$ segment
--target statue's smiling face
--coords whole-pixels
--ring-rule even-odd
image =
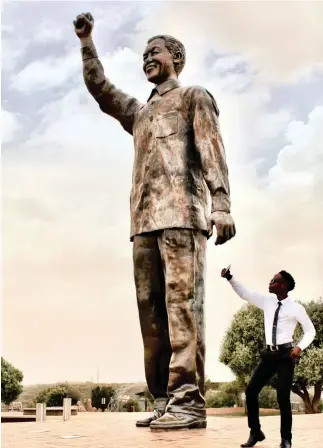
[[[155,39],[148,44],[143,55],[143,69],[146,75],[148,81],[157,84],[159,84],[165,81],[171,76],[176,75],[174,68],[174,63],[172,55],[166,47],[164,39]]]

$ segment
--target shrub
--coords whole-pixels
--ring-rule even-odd
[[[208,390],[205,395],[206,405],[207,408],[212,408],[229,407],[233,407],[235,403],[235,397],[225,392],[221,391]]]
[[[92,388],[91,397],[92,406],[102,410],[103,411],[107,408],[111,400],[115,393],[115,390],[111,387],[104,386],[102,387],[98,386],[93,389]],[[102,399],[105,398],[105,404],[102,404]]]
[[[260,408],[273,409],[279,409],[279,406],[277,400],[276,392],[273,388],[269,386],[265,386],[262,390],[259,395],[259,406]]]
[[[123,404],[121,411],[128,412],[132,412],[132,408],[134,408],[135,413],[140,411],[140,407],[138,401],[133,399],[129,399],[126,403]]]
[[[22,382],[23,378],[23,373],[18,369],[8,362],[1,356],[1,400],[4,404],[8,405],[12,402],[16,400],[23,390]]]
[[[81,398],[80,392],[76,389],[71,388],[68,384],[61,384],[51,387],[40,392],[37,397],[36,400],[37,403],[45,403],[49,407],[63,406],[63,398],[72,398],[72,405],[76,405],[76,404]]]
[[[243,384],[238,380],[236,378],[236,380],[229,382],[223,383],[220,388],[219,390],[233,397],[234,401],[234,402],[238,407],[241,403],[241,394],[244,390]]]

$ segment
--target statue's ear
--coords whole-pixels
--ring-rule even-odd
[[[177,51],[174,56],[173,58],[174,62],[180,62],[183,58],[183,56],[181,52],[179,51]]]

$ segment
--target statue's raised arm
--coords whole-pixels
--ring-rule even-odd
[[[81,46],[81,51],[83,63],[83,72],[84,80],[88,90],[97,102],[103,112],[118,120],[126,131],[132,135],[133,124],[135,115],[142,105],[137,99],[126,94],[115,87],[105,75],[103,66],[98,57],[96,49],[92,38],[92,34],[94,26],[94,18],[90,12],[79,14],[73,22],[76,34],[80,40]]]

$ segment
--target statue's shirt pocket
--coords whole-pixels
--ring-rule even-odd
[[[155,133],[156,138],[165,138],[178,133],[178,112],[176,111],[171,111],[157,118],[156,123],[156,135]]]

